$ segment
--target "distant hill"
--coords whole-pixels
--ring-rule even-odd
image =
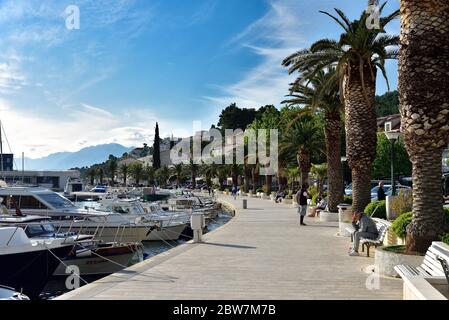
[[[125,147],[119,144],[103,144],[84,148],[76,152],[65,152],[55,153],[42,158],[34,159],[25,158],[25,170],[66,170],[71,168],[88,166],[106,161],[111,154],[117,157],[121,156],[125,153],[135,149]]]

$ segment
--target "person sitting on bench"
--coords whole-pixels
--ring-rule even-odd
[[[378,232],[377,227],[373,219],[362,213],[353,213],[353,225],[356,231],[354,233],[354,241],[352,250],[349,253],[350,256],[358,256],[359,245],[361,238],[368,239],[376,239],[378,236]]]
[[[283,191],[279,190],[276,195],[276,197],[275,202],[278,203],[282,202],[282,200],[285,196],[285,193]]]
[[[318,201],[317,205],[311,208],[310,211],[309,217],[318,217],[320,212],[324,210],[326,210],[327,206],[327,198],[323,198],[322,200]]]

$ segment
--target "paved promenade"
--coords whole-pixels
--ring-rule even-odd
[[[132,267],[59,297],[61,299],[189,299],[197,300],[210,299],[230,300],[239,299],[402,299],[402,281],[397,279],[383,278],[370,278],[377,290],[368,290],[366,284],[369,275],[363,270],[368,266],[374,264],[374,258],[358,257],[350,257],[346,254],[350,245],[348,238],[336,237],[337,223],[323,223],[310,218],[306,219],[307,227],[300,227],[296,210],[289,205],[275,204],[268,200],[248,198],[248,210],[242,210],[242,198],[234,202],[231,197],[221,196],[219,198],[231,204],[236,208],[237,214],[228,224],[206,235],[202,244],[187,243]]]

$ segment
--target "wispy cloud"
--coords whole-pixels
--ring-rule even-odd
[[[303,45],[300,32],[301,22],[299,15],[298,1],[292,0],[271,0],[268,12],[230,40],[227,47],[238,45],[242,48],[250,51],[261,59],[260,63],[254,68],[242,75],[242,79],[236,83],[216,86],[220,93],[216,96],[207,96],[203,98],[223,106],[235,101],[240,107],[259,107],[266,104],[278,105],[288,90],[288,85],[292,79],[281,65],[282,59],[299,49]]]

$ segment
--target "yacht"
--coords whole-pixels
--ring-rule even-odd
[[[102,212],[91,209],[81,209],[75,206],[73,203],[63,196],[50,190],[37,187],[10,187],[8,188],[0,188],[0,196],[6,204],[6,208],[10,214],[23,215],[34,215],[51,217],[54,224],[64,232],[75,232],[79,234],[84,234],[95,235],[96,238],[105,242],[125,242],[138,243],[145,240],[152,230],[158,227],[157,223],[149,224],[151,223],[140,224],[125,218],[120,214],[112,212]]]
[[[0,216],[0,226],[8,226],[21,227],[29,238],[35,240],[45,240],[51,238],[72,238],[75,243],[75,247],[63,261],[61,262],[53,273],[53,276],[67,276],[67,266],[74,266],[78,267],[81,276],[90,275],[108,275],[119,271],[127,267],[133,262],[138,262],[143,261],[143,249],[141,244],[135,243],[102,242],[97,240],[91,235],[84,235],[73,233],[60,233],[52,222],[49,217],[31,216],[20,217],[14,216]]]
[[[0,227],[0,264],[1,268],[0,277],[0,283],[7,286],[24,293],[32,299],[37,299],[51,276],[58,266],[61,260],[68,256],[74,247],[74,240],[71,238],[57,238],[51,237],[44,239],[30,239],[22,228],[18,227]]]
[[[78,192],[82,192],[83,190],[83,182],[78,178],[69,178],[64,189],[64,195],[68,197],[72,195],[72,193]]]
[[[99,209],[108,212],[119,214],[131,221],[140,224],[157,224],[160,228],[155,229],[146,237],[145,241],[158,241],[177,240],[185,229],[190,220],[190,216],[185,213],[163,211],[161,207],[156,203],[148,205],[142,202],[138,199],[123,199],[106,197],[99,201],[101,205]]]

